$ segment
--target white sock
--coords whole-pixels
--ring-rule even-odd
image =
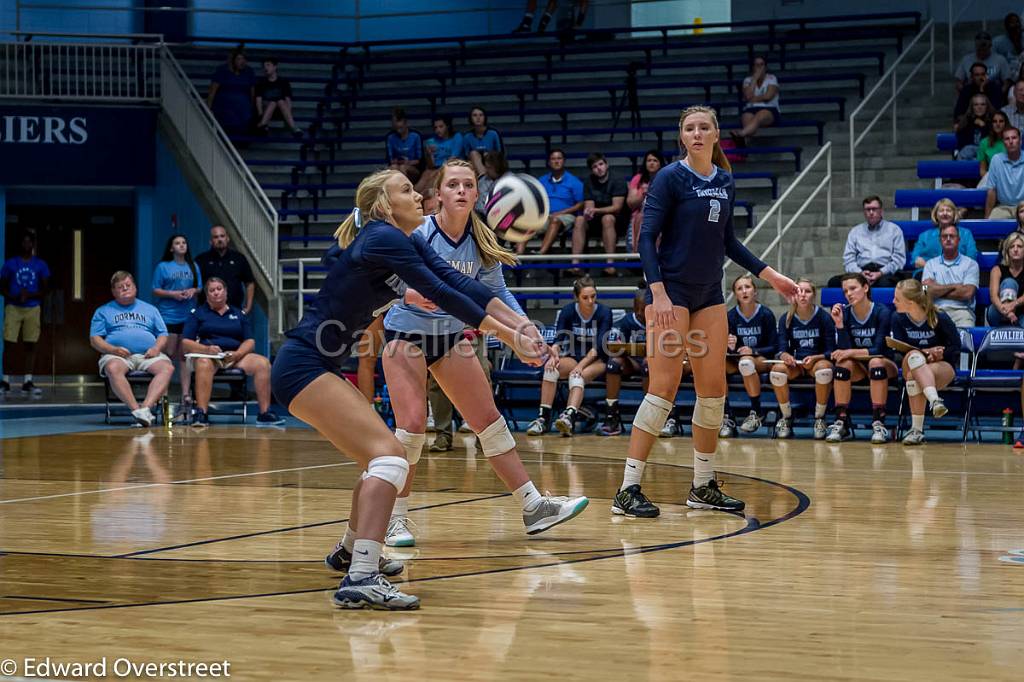
[[[391,514],[391,518],[398,517],[408,517],[409,497],[397,497]]]
[[[779,403],[780,412],[784,418],[789,419],[792,417],[792,408],[790,402],[784,403]]]
[[[817,419],[824,418],[825,414],[826,414],[827,404],[815,403],[815,418]]]
[[[694,488],[703,486],[714,479],[714,464],[713,466],[714,453],[701,453],[694,449],[694,473],[693,484]]]
[[[512,492],[524,512],[529,512],[536,508],[541,502],[541,496],[533,481],[528,481]]]
[[[925,414],[919,415],[912,415],[912,429],[924,432],[923,431],[924,424],[925,418]]]
[[[939,399],[939,396],[937,390],[934,386],[923,387],[923,393],[929,403],[931,403]]]
[[[25,383],[29,382],[33,380],[33,375],[31,374],[25,374],[24,377],[23,383]]]
[[[606,403],[608,406],[612,406],[616,404],[618,402],[618,398],[614,399],[606,398]]]
[[[352,562],[348,574],[349,580],[358,581],[379,572],[379,561],[382,550],[382,543],[366,539],[358,539],[354,541]]]
[[[631,485],[640,484],[641,482],[646,463],[645,461],[630,458],[626,458],[625,462],[623,480],[622,484],[619,490],[622,490]]]
[[[346,526],[346,529],[342,539],[339,544],[351,554],[353,550],[356,538],[356,534],[350,526]]]

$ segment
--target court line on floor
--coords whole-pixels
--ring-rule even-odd
[[[138,490],[163,486],[171,486],[211,481],[300,471],[356,465],[355,460],[335,463],[299,467],[224,475],[192,479],[171,481],[164,483],[152,483],[95,490],[22,498],[0,500],[0,504],[8,504],[88,495],[131,490]]]
[[[630,548],[617,548],[612,552],[605,555],[538,564],[490,569],[394,582],[397,584],[408,584],[496,574],[514,571],[539,569],[602,560],[640,553],[650,553],[691,546],[740,536],[775,526],[798,516],[810,507],[811,501],[807,494],[789,485],[742,474],[734,474],[738,477],[763,483],[786,490],[796,498],[797,505],[784,515],[762,523],[755,517],[747,517],[745,526],[735,531],[697,540],[689,540]],[[0,617],[4,617],[85,611],[215,602],[317,593],[335,589],[333,581],[330,586],[268,593],[214,597],[201,597],[190,599],[155,602],[116,604],[16,612],[0,612]],[[689,468],[679,464],[661,463],[662,466]],[[99,559],[110,559],[115,557],[97,557]],[[600,554],[603,550],[590,550]]]

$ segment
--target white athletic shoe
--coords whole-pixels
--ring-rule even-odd
[[[560,432],[563,437],[569,437],[573,436],[574,421],[576,410],[567,407],[555,421],[554,424],[555,428]]]
[[[334,604],[340,608],[357,609],[368,608],[386,610],[413,610],[419,608],[420,602],[418,597],[401,592],[394,586],[380,573],[376,573],[358,581],[351,580],[350,575],[346,575],[333,597]]]
[[[392,516],[388,525],[385,538],[385,545],[391,547],[410,547],[415,546],[415,538],[410,529],[411,522],[407,517],[401,516]]]
[[[776,438],[783,439],[788,439],[793,437],[793,432],[790,423],[790,419],[785,417],[780,417],[776,423],[775,432]]]
[[[889,431],[883,422],[875,420],[872,424],[872,429],[873,431],[871,439],[871,444],[884,444],[889,442],[890,438]]]
[[[826,437],[827,431],[827,425],[824,418],[815,418],[813,428],[814,440],[822,440]]]
[[[735,422],[730,416],[726,416],[724,419],[719,431],[719,438],[724,439],[735,437],[737,435]]]
[[[132,415],[141,426],[145,428],[149,428],[155,420],[155,418],[149,407],[141,407],[133,411],[132,410]]]
[[[919,445],[925,443],[925,436],[923,430],[911,429],[903,439],[902,442],[903,445]]]
[[[659,438],[671,438],[677,435],[678,428],[677,427],[677,419],[670,417],[666,421],[659,434]]]
[[[547,430],[547,425],[544,417],[538,417],[528,424],[526,431],[527,435],[532,436],[540,436],[545,434]]]
[[[940,397],[931,402],[931,408],[932,416],[938,418],[945,416],[949,411],[944,402]]]
[[[589,503],[588,498],[584,497],[571,498],[563,496],[552,496],[547,492],[536,508],[531,511],[523,511],[523,519],[527,534],[531,535],[542,532],[566,521],[570,520],[582,512]]]
[[[742,424],[740,425],[739,430],[745,433],[754,433],[761,427],[762,423],[761,417],[756,412],[752,410],[744,420]]]

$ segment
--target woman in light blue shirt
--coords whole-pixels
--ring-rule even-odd
[[[935,227],[920,234],[911,253],[911,262],[916,271],[923,268],[926,262],[942,253],[939,235],[942,228],[947,225],[956,225],[959,221],[959,212],[954,202],[946,197],[938,201],[933,208],[931,217]],[[959,252],[977,261],[978,254],[977,247],[971,230],[967,228],[959,228],[960,240]]]
[[[198,266],[194,262],[189,249],[187,238],[183,235],[177,234],[171,236],[168,240],[159,263],[154,272],[152,283],[156,306],[166,324],[169,338],[166,348],[166,354],[179,365],[183,403],[190,396],[191,376],[186,365],[180,339],[184,325],[196,303],[196,297],[202,282]]]
[[[470,161],[474,168],[478,177],[486,172],[482,155],[489,151],[498,152],[504,151],[503,144],[500,134],[488,126],[486,111],[481,107],[475,106],[470,110],[469,119],[471,129],[462,134],[463,145],[461,157]]]

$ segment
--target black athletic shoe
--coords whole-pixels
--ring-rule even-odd
[[[617,410],[613,411],[609,411],[606,415],[603,424],[597,429],[598,435],[605,436],[614,436],[619,435],[623,432],[620,416]]]
[[[708,509],[732,512],[741,512],[745,507],[745,503],[722,492],[717,481],[713,479],[705,485],[697,488],[692,487],[686,501],[687,506],[696,509]]]
[[[660,510],[642,492],[640,484],[633,484],[620,491],[615,495],[611,509],[613,514],[642,518],[653,518],[660,515]]]
[[[8,381],[0,381],[0,394],[6,393],[11,391],[11,387]]]

